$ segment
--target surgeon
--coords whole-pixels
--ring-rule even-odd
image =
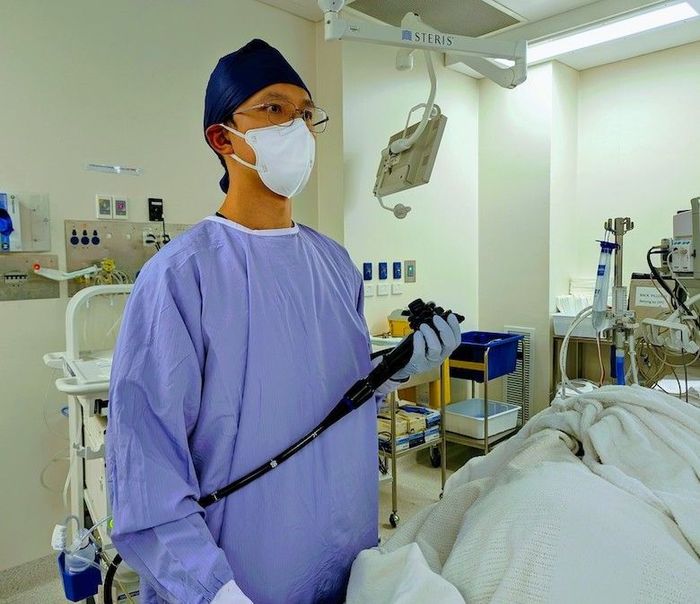
[[[221,59],[211,75],[205,96],[204,127],[206,139],[227,170],[220,184],[226,195],[216,216],[210,216],[167,245],[144,267],[130,296],[115,352],[111,381],[107,462],[114,523],[112,538],[123,559],[141,575],[141,603],[291,604],[343,602],[352,562],[361,550],[376,546],[378,509],[376,407],[371,402],[357,409],[280,467],[204,510],[197,499],[235,480],[280,452],[324,418],[348,388],[372,369],[367,328],[363,315],[363,283],[347,252],[334,241],[292,220],[292,200],[307,184],[314,164],[316,138],[326,128],[327,114],[315,105],[308,87],[281,54],[262,40],[255,40]],[[451,314],[447,321],[437,318],[414,335],[414,353],[409,365],[382,389],[386,393],[411,374],[436,368],[456,347],[460,337],[457,319]]]

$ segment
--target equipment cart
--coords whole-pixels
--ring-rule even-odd
[[[428,434],[407,435],[409,440],[413,436],[413,442],[409,442],[407,447],[400,449],[396,446],[397,438],[396,415],[398,403],[398,395],[396,390],[387,396],[388,405],[390,412],[390,437],[387,448],[380,447],[380,455],[383,459],[386,470],[383,475],[392,480],[392,511],[389,518],[389,523],[395,529],[400,520],[398,512],[398,487],[397,460],[405,455],[418,452],[425,449],[430,449],[430,455],[432,466],[441,468],[441,497],[446,481],[446,457],[444,433],[445,391],[445,375],[450,381],[446,362],[442,368],[413,377],[405,384],[401,384],[401,390],[429,383],[430,388],[430,400],[431,406],[428,410],[434,413],[439,410],[440,415],[437,436],[433,425],[427,430]],[[372,341],[375,351],[396,345],[403,338],[395,338],[373,337]]]
[[[449,377],[470,380],[472,399],[452,403],[449,379],[444,379],[446,393],[445,400],[450,402],[446,404],[444,412],[445,436],[446,441],[483,450],[487,454],[493,445],[518,431],[518,416],[521,406],[489,399],[489,382],[515,372],[517,360],[524,360],[523,336],[515,334],[473,331],[462,334],[462,343],[455,351],[447,362]],[[475,398],[475,383],[483,383],[484,398]],[[522,370],[522,392],[525,393],[525,372]]]

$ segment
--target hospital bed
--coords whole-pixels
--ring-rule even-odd
[[[659,391],[635,386],[609,386],[581,395],[559,399],[528,422],[519,433],[484,456],[472,459],[447,481],[444,498],[405,522],[385,545],[361,553],[353,565],[347,600],[348,604],[364,602],[410,604],[431,601],[447,604],[462,604],[466,602],[514,603],[677,603],[698,602],[700,586],[700,399],[688,402]]]

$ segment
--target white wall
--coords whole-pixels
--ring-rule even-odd
[[[549,380],[549,259],[552,132],[552,65],[546,64],[531,69],[526,82],[514,90],[504,90],[488,80],[480,80],[479,149],[479,285],[480,330],[502,331],[505,325],[536,328],[534,347],[536,361],[534,387],[536,410],[548,402]]]
[[[550,203],[550,311],[554,313],[556,296],[569,293],[570,280],[576,270],[577,262],[577,247],[572,243],[577,240],[578,232],[575,216],[577,211],[576,195],[578,163],[578,116],[579,72],[557,61],[551,64],[552,74],[552,105]]]
[[[317,226],[320,231],[341,243],[344,239],[344,209],[343,140],[343,57],[342,44],[338,42],[332,43],[325,42],[323,21],[316,24],[316,41],[317,63],[316,88],[313,92],[315,103],[329,113],[330,119],[325,132],[317,138],[317,147],[316,164],[318,179],[318,189]]]
[[[628,277],[632,271],[647,271],[646,250],[672,234],[672,216],[677,210],[690,208],[690,198],[700,194],[700,42],[585,71],[580,74],[579,133],[578,154],[579,158],[576,224],[578,249],[577,276],[593,278],[599,250],[595,240],[601,238],[603,221],[609,217],[630,216],[635,222],[635,230],[625,237],[625,271]]]
[[[217,185],[221,172],[218,161],[204,143],[201,126],[204,91],[208,77],[219,57],[246,43],[254,33],[280,48],[313,90],[316,82],[316,41],[314,24],[251,0],[211,0],[199,2],[176,0],[65,1],[11,0],[0,3],[0,82],[3,88],[0,97],[0,190],[38,191],[50,194],[54,251],[64,265],[63,222],[66,218],[93,218],[95,193],[119,193],[131,196],[131,219],[146,220],[146,197],[163,196],[167,221],[191,223],[214,211],[223,197]],[[0,465],[4,488],[0,504],[0,570],[48,554],[51,526],[65,516],[58,497],[39,486],[40,470],[66,443],[48,433],[42,417],[42,404],[49,391],[50,423],[55,432],[65,431],[65,424],[53,411],[65,401],[50,387],[51,372],[41,365],[44,352],[64,349],[62,322],[66,301],[1,302],[3,337],[0,341]],[[88,173],[82,168],[87,161],[115,162],[144,168],[144,176],[136,178]],[[295,219],[313,226],[317,223],[316,179],[295,205]],[[64,464],[47,475],[52,485],[63,484]]]
[[[374,265],[374,283],[377,284],[377,261],[388,261],[391,278],[391,262],[414,258],[417,262],[417,283],[404,285],[404,295],[366,299],[366,313],[371,333],[381,333],[388,328],[386,317],[393,309],[406,306],[415,297],[431,298],[468,316],[465,329],[477,326],[478,239],[477,208],[478,90],[475,80],[438,66],[437,100],[448,120],[447,125],[430,183],[407,192],[396,194],[385,199],[388,206],[401,202],[414,210],[403,220],[397,220],[392,214],[380,208],[372,193],[381,150],[386,146],[390,135],[402,129],[409,109],[427,98],[429,84],[423,57],[417,53],[413,72],[397,72],[394,67],[396,51],[390,48],[347,42],[343,47],[345,227],[345,244],[357,265],[370,260]]]

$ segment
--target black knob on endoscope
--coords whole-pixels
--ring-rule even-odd
[[[422,299],[417,299],[409,304],[409,316],[408,318],[410,327],[416,332],[422,324],[431,322],[436,315],[441,317],[446,320],[449,314],[453,314],[451,310],[446,310],[441,307],[437,307],[434,302],[425,303]],[[454,313],[459,323],[464,322],[464,317],[458,314]]]

